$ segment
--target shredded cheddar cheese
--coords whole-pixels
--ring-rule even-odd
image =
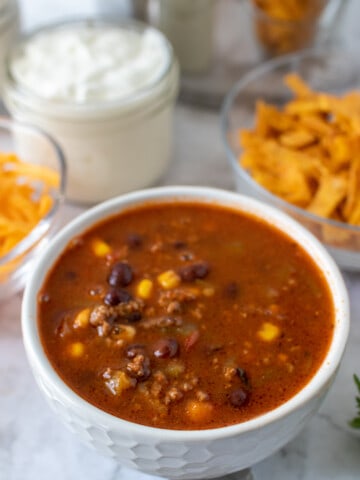
[[[13,153],[0,153],[0,258],[9,253],[21,240],[27,236],[36,225],[49,211],[53,203],[53,200],[50,192],[52,188],[57,187],[59,183],[59,176],[57,172],[45,166],[31,164],[22,161]],[[0,282],[4,274],[11,270],[10,262],[0,267]]]

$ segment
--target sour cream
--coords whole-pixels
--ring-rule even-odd
[[[120,25],[112,22],[96,21],[82,21],[56,25],[35,33],[14,47],[9,57],[8,74],[5,87],[4,103],[15,118],[37,126],[50,133],[60,144],[66,156],[68,167],[68,199],[81,203],[92,204],[132,190],[152,185],[164,174],[171,158],[173,110],[178,89],[179,74],[177,62],[169,43],[161,32],[151,27],[130,21]]]
[[[157,81],[169,65],[169,51],[164,37],[154,29],[149,29],[143,32],[121,28],[98,27],[74,25],[50,31],[42,32],[36,35],[23,45],[12,59],[11,70],[14,79],[21,85],[37,96],[52,100],[81,103],[129,98],[135,93],[147,88]]]

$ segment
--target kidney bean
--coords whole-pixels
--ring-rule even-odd
[[[112,266],[108,280],[109,285],[116,287],[124,287],[130,284],[133,278],[133,274],[131,266],[125,262],[117,262]]]
[[[182,280],[187,282],[191,282],[197,279],[202,279],[206,277],[209,273],[209,265],[205,262],[200,262],[192,264],[183,267],[179,269],[179,274]]]
[[[117,288],[113,288],[107,292],[103,300],[106,305],[111,306],[115,306],[121,303],[128,303],[132,298],[131,294],[125,290]]]
[[[234,390],[229,394],[229,400],[230,402],[233,406],[238,408],[244,405],[248,402],[249,398],[249,395],[244,389],[241,388]]]
[[[179,345],[177,341],[177,340],[169,338],[165,339],[161,339],[156,342],[153,349],[153,353],[155,357],[160,358],[172,358],[176,356],[178,354],[179,350]]]

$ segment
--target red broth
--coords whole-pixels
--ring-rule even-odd
[[[259,219],[227,208],[199,204],[181,203],[149,205],[129,210],[100,223],[71,241],[48,275],[38,297],[38,321],[42,343],[51,364],[66,384],[88,402],[113,415],[136,423],[170,429],[200,429],[220,427],[248,420],[275,408],[288,400],[306,385],[318,369],[328,350],[334,327],[334,308],[330,290],[322,273],[302,247],[284,234]]]

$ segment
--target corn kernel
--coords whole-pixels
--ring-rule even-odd
[[[137,294],[140,298],[145,299],[146,299],[150,298],[152,293],[153,287],[153,282],[149,279],[144,278],[146,279],[141,280],[138,285],[137,288]]]
[[[294,365],[290,363],[288,363],[287,362],[286,367],[289,373],[292,373],[294,370]]]
[[[214,287],[210,286],[206,287],[205,287],[202,292],[204,296],[209,297],[210,297],[214,295],[215,291]]]
[[[197,279],[196,281],[196,285],[201,291],[202,295],[209,297],[213,296],[215,292],[215,290],[214,286],[210,283],[201,279]]]
[[[168,270],[158,275],[157,279],[160,285],[166,290],[175,288],[180,284],[181,280],[179,276],[172,270]]]
[[[194,422],[199,423],[203,423],[211,419],[214,411],[214,405],[209,402],[193,401],[189,401],[186,407],[186,413],[189,419]]]
[[[280,331],[279,327],[269,322],[264,322],[257,334],[263,341],[265,341],[269,342],[274,340],[279,336],[280,332]]]
[[[74,357],[80,357],[84,354],[85,350],[85,347],[83,343],[79,342],[74,342],[76,343],[71,344],[70,349],[70,354]]]
[[[124,340],[129,340],[127,341],[133,340],[136,334],[136,330],[134,327],[127,325],[122,325],[123,331],[122,335]]]
[[[121,324],[122,325],[118,325],[119,331],[118,333],[112,335],[117,340],[132,341],[136,334],[136,330],[133,326]]]
[[[89,322],[90,313],[90,309],[88,308],[84,308],[86,309],[81,310],[76,316],[73,323],[74,328],[84,328],[88,326]]]
[[[104,241],[100,239],[94,239],[92,243],[92,249],[95,255],[99,257],[103,257],[107,255],[111,252],[111,247]]]

